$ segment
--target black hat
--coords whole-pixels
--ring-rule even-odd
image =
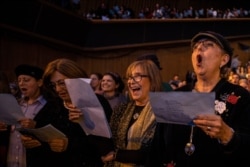
[[[146,55],[142,55],[136,58],[138,59],[135,60],[149,60],[153,61],[160,71],[161,69],[162,71],[162,66],[161,68],[160,63],[157,56],[154,54],[144,54]]]
[[[15,73],[17,78],[20,75],[28,75],[33,77],[38,80],[39,79],[41,79],[43,75],[43,70],[40,68],[39,67],[25,64],[21,64],[23,65],[20,65],[15,68]]]
[[[203,39],[209,39],[216,42],[230,57],[230,59],[228,63],[227,64],[228,67],[230,67],[231,63],[231,59],[233,54],[233,50],[230,45],[228,41],[220,34],[215,32],[209,31],[202,31],[204,32],[200,32],[193,37],[191,41],[191,47],[192,49],[194,45],[199,41]]]

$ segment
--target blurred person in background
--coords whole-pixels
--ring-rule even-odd
[[[96,73],[91,73],[90,76],[91,81],[90,84],[93,89],[95,93],[99,94],[103,94],[103,89],[102,91],[101,84],[103,75],[101,73],[95,72]]]
[[[121,77],[118,73],[112,72],[107,72],[103,74],[102,82],[101,83],[101,87],[103,91],[103,96],[107,99],[113,110],[114,110],[115,107],[122,103],[126,103],[127,102],[127,98],[124,93],[123,90],[124,92],[125,85]]]

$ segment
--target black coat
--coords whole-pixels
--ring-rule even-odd
[[[67,150],[61,153],[53,152],[49,147],[48,143],[42,143],[42,146],[35,148],[31,149],[27,149],[27,167],[53,167],[57,166],[64,167],[101,167],[102,163],[100,157],[105,150],[102,153],[95,145],[101,145],[109,140],[101,137],[93,136],[87,136],[83,130],[78,123],[74,123],[68,120],[68,111],[63,105],[62,101],[59,99],[54,99],[52,100],[47,100],[47,103],[36,116],[34,119],[37,122],[36,127],[37,128],[50,124],[57,128],[61,131],[67,136],[69,140]],[[106,113],[107,119],[109,120],[112,110],[108,102],[104,97],[97,95],[98,98],[104,109]]]
[[[7,165],[7,155],[9,142],[10,126],[8,126],[8,130],[6,131],[1,131],[0,134],[0,167],[6,167]]]
[[[46,104],[39,112],[34,119],[36,122],[36,128],[42,127],[48,124],[51,124],[55,127],[61,131],[67,136],[69,140],[67,150],[61,153],[53,152],[49,147],[48,143],[42,143],[42,145],[38,147],[26,150],[27,162],[27,167],[53,167],[57,166],[64,167],[101,167],[103,164],[100,158],[101,155],[105,155],[108,151],[113,149],[111,139],[95,136],[87,136],[80,126],[79,124],[69,121],[68,116],[68,111],[63,105],[61,99],[54,98],[52,99],[48,99]],[[6,161],[9,142],[10,128],[9,126],[8,131],[0,132],[0,167],[6,167]],[[99,100],[104,109],[108,122],[112,113],[112,109],[107,100],[103,96],[96,94]]]
[[[218,100],[226,103],[227,110],[220,114],[226,124],[228,124],[235,132],[231,141],[226,145],[220,144],[218,140],[211,138],[200,129],[194,126],[193,144],[195,145],[195,151],[191,156],[185,155],[184,148],[189,139],[191,130],[190,126],[171,124],[167,124],[159,123],[157,127],[148,160],[147,166],[152,167],[160,167],[165,166],[172,161],[175,163],[175,167],[221,167],[250,166],[249,156],[245,153],[250,150],[250,94],[243,88],[237,85],[234,85],[223,79],[222,79],[212,91],[216,91],[216,100]],[[177,91],[191,91],[192,87],[185,86]]]

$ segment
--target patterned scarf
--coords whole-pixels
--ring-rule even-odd
[[[137,150],[150,143],[153,137],[156,125],[156,121],[155,116],[153,113],[150,103],[148,102],[141,112],[138,118],[134,123],[133,125],[129,127],[131,119],[132,119],[134,113],[135,105],[134,103],[129,103],[120,120],[120,122],[118,126],[119,131],[117,133],[117,137],[118,135],[116,142],[118,148],[121,149],[133,150]],[[133,164],[127,164],[116,162],[115,163],[114,167],[134,167],[137,165]]]

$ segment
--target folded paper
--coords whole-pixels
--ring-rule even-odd
[[[18,121],[23,118],[25,117],[15,97],[11,94],[0,93],[0,121],[5,123],[9,125],[14,125],[19,124]]]
[[[100,136],[104,137],[111,138],[111,132],[104,110],[97,97],[89,83],[90,83],[90,79],[84,78],[77,78],[75,79],[65,79],[65,82],[73,105],[80,109],[82,111],[83,115],[83,119],[80,123],[81,126],[87,135],[91,134],[92,135]]]
[[[187,92],[182,92],[175,91],[171,92],[150,92],[150,102],[153,109],[153,111],[156,116],[156,118],[157,122],[178,124],[191,125],[193,124],[193,120],[197,115],[202,114],[214,114],[215,93],[213,92],[209,93]]]

